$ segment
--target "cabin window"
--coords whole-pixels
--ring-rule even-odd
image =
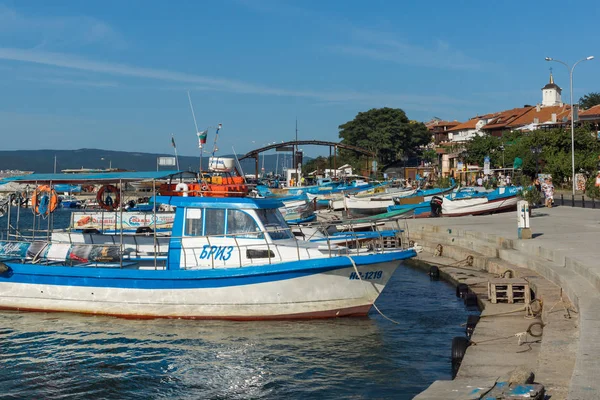
[[[292,239],[293,237],[290,229],[285,220],[281,214],[278,209],[260,209],[256,211],[258,215],[265,228],[273,240],[288,239]]]
[[[240,210],[231,209],[227,211],[227,235],[235,236],[237,238],[264,238],[264,236],[256,222],[252,216],[245,212]]]
[[[202,209],[186,208],[185,229],[185,236],[202,236],[203,231],[202,216]]]
[[[225,235],[225,209],[205,209],[205,236],[221,236]]]

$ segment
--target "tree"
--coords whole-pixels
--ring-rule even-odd
[[[422,122],[410,121],[402,109],[384,108],[374,109],[364,112],[360,112],[354,119],[339,126],[339,136],[344,144],[356,146],[374,152],[380,164],[388,164],[396,160],[399,154],[416,154],[418,148],[429,143],[431,139],[431,134]]]
[[[588,109],[596,105],[600,104],[600,93],[598,92],[590,92],[579,99],[579,104],[580,108],[584,109]]]

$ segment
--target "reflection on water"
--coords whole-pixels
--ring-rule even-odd
[[[456,299],[453,288],[444,282],[431,282],[425,273],[405,266],[398,269],[378,301],[378,306],[386,315],[401,323],[396,326],[375,313],[366,318],[301,321],[242,322],[164,320],[131,320],[60,313],[34,313],[0,312],[0,388],[12,398],[99,398],[152,399],[156,398],[193,399],[244,399],[369,398],[410,399],[436,379],[451,379],[450,348],[452,337],[463,334],[460,324],[466,321],[467,314],[461,301]]]

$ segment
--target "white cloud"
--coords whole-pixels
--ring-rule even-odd
[[[472,70],[482,68],[482,62],[464,54],[460,51],[452,48],[449,43],[439,40],[429,47],[412,44],[394,38],[394,34],[364,29],[353,28],[352,36],[356,41],[348,45],[342,45],[332,46],[332,49],[344,54],[367,58],[376,60],[393,62],[398,64],[420,66],[447,69]]]
[[[283,96],[298,97],[335,102],[339,101],[356,103],[397,104],[406,107],[410,105],[455,104],[468,104],[470,103],[445,96],[425,96],[402,94],[376,93],[368,93],[353,91],[334,91],[296,90],[272,87],[221,78],[217,78],[166,70],[133,66],[124,64],[93,61],[80,57],[62,53],[48,52],[37,50],[6,48],[0,48],[0,59],[45,65],[100,74],[104,74],[182,83],[187,84],[187,88],[193,89],[193,86],[198,85],[204,90],[249,94]]]
[[[123,37],[113,28],[106,23],[95,18],[84,16],[37,16],[21,14],[16,10],[0,4],[0,39],[5,39],[14,42],[15,38],[35,48],[60,48],[104,44],[119,48],[123,48],[125,44]]]

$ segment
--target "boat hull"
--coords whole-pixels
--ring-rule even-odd
[[[452,217],[472,215],[476,215],[515,210],[518,200],[516,196],[515,197],[503,198],[492,200],[488,200],[484,198],[478,199],[464,199],[452,200],[444,199],[442,206],[442,216],[448,217]]]
[[[356,267],[345,256],[314,260],[276,264],[266,267],[251,267],[215,270],[145,271],[114,268],[54,267],[12,263],[5,263],[10,270],[0,275],[0,309],[69,312],[108,315],[129,318],[168,318],[250,320],[271,319],[318,318],[366,315],[402,260],[416,255],[412,249],[395,252],[353,257]],[[356,275],[357,269],[363,279]]]

